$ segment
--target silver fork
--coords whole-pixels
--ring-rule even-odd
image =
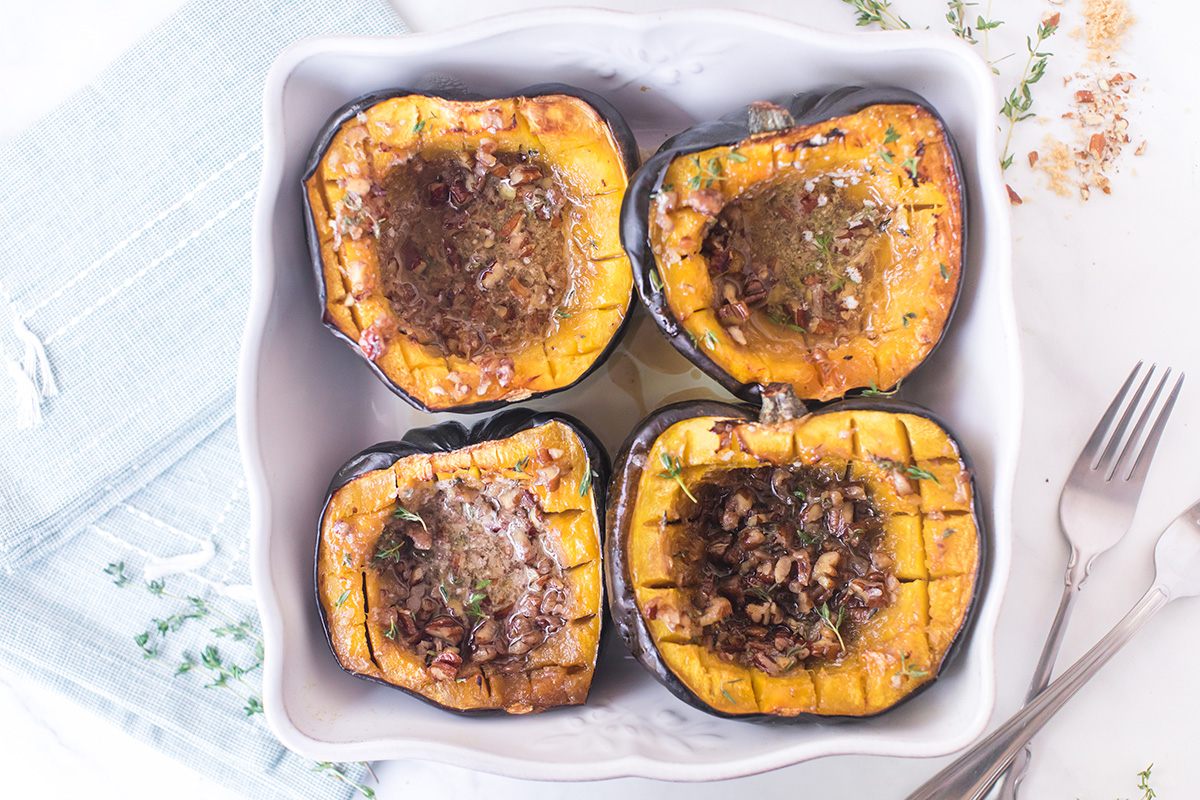
[[[1172,371],[1166,370],[1131,432],[1130,423],[1157,367],[1151,364],[1115,428],[1113,423],[1136,381],[1143,362],[1139,361],[1102,417],[1076,461],[1060,495],[1059,512],[1060,527],[1073,550],[1066,569],[1064,592],[1027,692],[1026,704],[1043,691],[1048,684],[1074,604],[1096,557],[1115,546],[1130,528],[1154,452],[1185,377],[1180,375],[1140,449],[1137,445]],[[1000,800],[1015,800],[1018,786],[1028,767],[1031,751],[1026,747],[1017,755],[1001,789]]]
[[[977,800],[983,796],[1020,750],[1083,685],[1160,609],[1175,598],[1200,596],[1200,501],[1178,516],[1161,535],[1155,549],[1155,578],[1150,588],[1117,625],[1059,678],[1007,722],[909,796],[908,800]]]
[[[1096,557],[1114,546],[1126,533],[1133,518],[1151,461],[1183,382],[1181,374],[1156,418],[1152,414],[1171,373],[1168,368],[1130,431],[1130,426],[1156,368],[1153,364],[1126,405],[1144,362],[1138,362],[1097,425],[1076,461],[1060,495],[1059,512],[1060,526],[1073,550],[1066,571],[1063,596],[1035,671],[1026,700],[1027,705],[1046,688],[1075,601]],[[1004,789],[1012,797],[1028,763],[1029,752],[1027,748],[1020,751],[1020,763],[1014,763],[1014,774]],[[973,798],[982,797],[1000,775],[1003,767],[984,784],[980,784]],[[935,793],[923,794],[919,791],[913,798],[956,797]],[[1154,421],[1144,442],[1138,448],[1139,440],[1153,416]]]

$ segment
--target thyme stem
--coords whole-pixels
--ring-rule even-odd
[[[1048,59],[1051,53],[1039,51],[1040,46],[1052,35],[1056,32],[1060,15],[1056,13],[1039,24],[1036,33],[1036,44],[1027,36],[1028,58],[1019,82],[1005,101],[1000,113],[1009,120],[1001,162],[1002,170],[1011,165],[1013,158],[1009,151],[1013,132],[1016,123],[1035,115],[1030,109],[1032,105],[1031,86],[1043,77]]]

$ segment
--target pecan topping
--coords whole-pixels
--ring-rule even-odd
[[[403,495],[366,566],[376,572],[379,586],[370,618],[387,640],[404,645],[424,660],[436,680],[448,680],[478,674],[478,666],[487,662],[504,671],[521,671],[527,656],[566,624],[573,590],[542,538],[550,523],[527,484],[510,479],[462,477],[437,481],[429,479]],[[561,470],[556,457],[546,450],[544,465],[539,470]]]
[[[500,152],[494,142],[483,142],[473,154],[430,160],[415,155],[404,169],[392,170],[378,191],[369,186],[369,201],[381,210],[368,215],[379,242],[380,263],[384,265],[379,290],[389,301],[401,333],[422,344],[435,345],[447,354],[477,361],[498,356],[547,337],[558,323],[556,312],[565,301],[571,280],[562,216],[569,204],[561,182],[528,153]],[[495,111],[497,124],[504,122]]]
[[[882,521],[864,485],[812,467],[732,469],[694,488],[696,499],[682,520],[689,538],[703,543],[701,559],[688,569],[694,572],[678,576],[681,585],[695,586],[682,608],[657,597],[645,606],[646,615],[715,652],[722,659],[774,675],[783,674],[813,659],[838,659],[861,624],[894,599],[898,584],[888,570],[892,560],[875,549],[882,535]],[[731,429],[722,435],[736,436]]]

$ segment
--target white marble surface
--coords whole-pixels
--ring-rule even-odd
[[[1014,565],[998,629],[998,723],[1018,706],[1059,597],[1067,549],[1056,528],[1055,511],[1060,487],[1082,442],[1129,367],[1140,357],[1184,369],[1191,375],[1162,445],[1129,536],[1096,564],[1062,649],[1064,665],[1080,655],[1138,598],[1152,576],[1150,549],[1161,527],[1200,494],[1200,473],[1194,453],[1200,445],[1200,337],[1196,335],[1200,200],[1200,155],[1194,33],[1182,1],[1129,0],[1139,21],[1128,38],[1122,60],[1140,78],[1130,128],[1149,143],[1144,157],[1125,157],[1111,197],[1094,194],[1088,203],[1052,196],[1025,166],[1024,153],[1039,147],[1046,128],[1031,120],[1018,128],[1015,164],[1006,177],[1028,202],[1014,210],[1015,284],[1027,393],[1021,460],[1017,478]],[[1185,633],[1200,621],[1200,601],[1184,600],[1167,608],[1077,696],[1037,739],[1037,755],[1023,797],[1093,800],[1140,797],[1135,774],[1154,761],[1152,785],[1162,800],[1196,797],[1200,766],[1195,757],[1195,729],[1200,707],[1193,666],[1200,658],[1200,641]],[[6,797],[219,798],[236,797],[28,680],[0,670],[0,794]],[[102,4],[61,0],[53,24],[37,6],[6,7],[6,45],[0,52],[0,141],[48,111],[177,6],[179,0],[121,0]],[[622,793],[642,797],[723,797],[730,793],[817,796],[901,797],[947,761],[835,757],[731,783],[695,786],[624,780],[609,784],[536,784],[428,764],[397,762],[377,765],[384,800],[433,793],[590,798]],[[1037,92],[1038,108],[1055,116],[1067,107],[1069,90],[1060,79],[1083,61],[1081,46],[1068,32],[1081,23],[1081,0],[1051,6],[1039,0],[1012,0],[992,10],[1007,23],[993,34],[993,55],[1023,48],[1023,38],[1047,7],[1063,12],[1063,28],[1049,47],[1056,53]],[[441,28],[494,11],[538,5],[514,0],[444,4],[395,0],[414,31]],[[852,13],[837,0],[762,0],[741,6],[841,30],[853,27]],[[941,0],[895,0],[895,8],[914,23],[945,30]],[[601,5],[645,9],[685,5],[663,0],[627,1]],[[1018,56],[1001,63],[1005,92],[1023,59]]]

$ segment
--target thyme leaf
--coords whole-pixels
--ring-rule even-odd
[[[925,677],[929,675],[929,671],[920,669],[912,665],[907,663],[906,659],[909,654],[905,651],[901,651],[901,663],[900,668],[896,674],[897,676],[917,679]]]
[[[392,516],[407,521],[412,521],[420,523],[425,532],[429,530],[425,522],[420,515],[399,506]]]
[[[844,620],[844,608],[839,607],[835,620],[829,607],[828,602],[822,604],[817,610],[817,612],[824,624],[832,630],[837,638],[840,646],[844,652],[845,646],[840,630]]]
[[[862,396],[867,397],[890,397],[896,395],[900,388],[899,382],[893,389],[885,391],[878,388],[874,381],[869,381],[869,388],[862,390]]]
[[[585,473],[580,485],[579,494],[580,497],[584,497],[587,493],[590,490],[595,473],[589,469]]]
[[[125,563],[123,561],[111,563],[104,569],[104,572],[113,578],[113,582],[117,587],[122,587],[130,583],[130,579],[125,575]]]
[[[658,477],[674,480],[689,498],[694,502],[698,502],[685,484],[682,479],[682,466],[679,457],[672,457],[665,453],[661,453],[661,459],[665,472],[658,473]]]
[[[658,269],[652,268],[648,271],[648,275],[651,285],[655,292],[661,292],[664,288],[664,284],[658,273]]]
[[[887,0],[842,0],[847,4],[853,6],[856,11],[856,25],[861,26],[876,24],[882,29],[887,30],[910,29],[909,23],[889,10],[892,3]]]

